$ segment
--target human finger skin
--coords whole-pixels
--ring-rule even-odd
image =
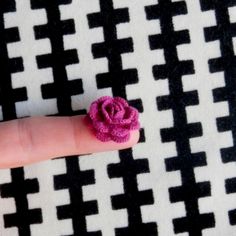
[[[68,116],[54,117],[38,116],[7,121],[0,123],[0,168],[9,168],[18,167],[53,158],[65,156],[78,155],[129,148],[138,142],[139,138],[139,130],[130,131],[130,138],[127,142],[121,143],[117,143],[112,141],[106,142],[102,142],[96,138],[89,128],[85,125],[82,114],[78,116]]]

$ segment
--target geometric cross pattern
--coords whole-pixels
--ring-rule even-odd
[[[213,100],[206,103],[222,107],[228,106],[227,116],[214,116],[216,134],[228,134],[229,139],[221,140],[217,138],[213,141],[220,151],[219,157],[222,170],[215,168],[212,179],[199,180],[196,173],[202,169],[214,168],[209,160],[216,157],[210,155],[205,151],[209,144],[196,151],[191,144],[192,140],[203,140],[207,137],[204,120],[190,117],[191,111],[200,106],[204,100],[202,91],[208,89],[204,84],[192,84],[192,90],[185,89],[188,77],[200,77],[195,55],[201,47],[195,49],[190,53],[186,53],[185,48],[192,45],[192,29],[197,31],[199,27],[188,29],[185,23],[185,16],[191,17],[189,6],[192,0],[144,0],[136,6],[128,0],[50,0],[0,0],[0,117],[5,121],[19,118],[19,109],[33,110],[26,102],[31,100],[33,94],[41,94],[41,106],[45,113],[44,104],[55,104],[55,108],[47,112],[47,116],[68,116],[86,114],[86,109],[74,109],[71,101],[81,103],[90,88],[106,95],[119,96],[124,98],[142,114],[140,137],[137,147],[118,151],[108,160],[101,159],[100,165],[95,155],[91,154],[81,160],[79,156],[61,157],[44,163],[50,171],[45,172],[40,163],[27,167],[0,171],[0,231],[0,235],[22,236],[33,235],[48,235],[48,232],[56,232],[60,235],[117,236],[139,235],[144,236],[166,236],[163,230],[168,224],[173,228],[168,231],[175,235],[210,236],[217,232],[221,235],[233,235],[236,230],[236,49],[236,0],[196,0],[199,4],[199,18],[204,15],[214,15],[215,23],[211,25],[202,25],[201,32],[205,36],[198,45],[218,45],[219,51],[217,56],[210,56],[203,63],[209,75],[222,76],[222,84],[208,91]],[[37,45],[43,45],[39,50],[29,48],[27,39],[21,31],[27,21],[34,22],[29,39]],[[175,153],[159,159],[158,144],[173,145]],[[14,78],[31,69],[35,79],[26,84]],[[166,90],[161,95],[158,86],[147,91],[139,85],[151,82],[155,85],[166,84]],[[218,193],[224,207],[212,204],[210,208],[202,203],[206,198],[209,202]],[[36,75],[46,71],[47,80],[36,87],[33,82],[39,80]],[[158,178],[167,182],[171,180],[170,176],[179,176],[179,184],[168,183],[162,186]],[[222,226],[216,215],[222,211],[227,223]],[[222,176],[222,191],[217,187],[221,184],[213,180],[213,176]],[[25,18],[17,16],[19,5],[21,10],[25,8]],[[150,78],[142,78],[144,69],[150,69]],[[84,17],[78,25],[78,13],[82,8]],[[154,148],[149,150],[140,150],[145,143]],[[74,48],[67,49],[69,38],[74,42],[70,45],[78,45]],[[64,225],[53,230],[47,229],[48,225]],[[160,114],[170,114],[170,120],[163,119]],[[92,41],[82,40],[84,36],[92,35]],[[30,69],[27,56],[34,59]],[[48,202],[39,198],[48,191],[45,199],[49,198]],[[156,120],[160,122],[161,126],[151,126]],[[172,209],[177,212],[165,214],[165,211]],[[76,2],[79,9],[70,8]],[[151,115],[148,106],[155,108]],[[13,56],[9,47],[15,48]],[[114,183],[117,188],[108,189]],[[51,216],[54,221],[46,223]],[[166,209],[159,202],[165,202]],[[165,194],[163,186],[168,186]],[[166,197],[160,200],[157,195]],[[156,116],[155,121],[148,118]],[[26,52],[21,56],[22,48]],[[69,75],[67,66],[71,66]],[[144,56],[137,54],[144,51]],[[153,162],[158,165],[153,169]],[[30,172],[35,177],[29,178]],[[52,215],[45,217],[45,212]],[[164,220],[157,219],[162,215]],[[19,20],[10,21],[14,17]],[[163,149],[159,153],[166,154]],[[90,224],[96,220],[96,224]]]

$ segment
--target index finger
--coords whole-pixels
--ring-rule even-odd
[[[75,155],[85,154],[104,151],[124,149],[132,146],[139,141],[139,130],[131,131],[130,139],[124,143],[117,143],[112,141],[106,142],[102,142],[96,138],[83,121],[84,116],[79,116],[49,117],[39,116],[35,117],[18,119],[0,123],[0,168],[8,168],[17,167],[57,157]]]

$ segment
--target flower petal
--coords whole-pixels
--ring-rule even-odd
[[[120,127],[117,127],[113,128],[110,132],[111,136],[123,137],[125,136],[130,132],[128,131],[130,130],[126,129]]]
[[[129,125],[129,130],[141,129],[140,128],[140,123],[137,121],[133,122]]]
[[[124,110],[126,110],[124,115],[122,119],[117,120],[115,123],[118,124],[118,123],[122,125],[128,124],[132,124],[131,123],[136,121],[138,118],[138,113],[136,109],[132,107],[128,107]]]
[[[99,115],[99,111],[98,104],[97,102],[93,102],[90,107],[89,114],[90,118],[93,120],[100,120],[101,118]]]
[[[90,128],[93,127],[92,122],[92,121],[89,115],[88,114],[84,117],[84,121],[86,125]]]
[[[110,141],[111,140],[111,136],[108,134],[103,133],[99,132],[96,132],[95,135],[100,141],[105,142]]]
[[[119,104],[120,104],[124,107],[128,107],[129,106],[128,102],[124,99],[120,97],[114,97],[114,101]]]
[[[112,97],[108,96],[103,96],[101,97],[97,100],[95,101],[98,103],[104,103],[102,102],[109,100],[107,101],[111,101],[114,99]]]
[[[110,117],[114,117],[113,116],[115,112],[115,109],[113,105],[114,104],[109,103],[111,104],[108,104],[105,108]]]
[[[98,121],[94,121],[93,124],[94,129],[95,129],[99,132],[104,133],[108,133],[109,131],[109,127],[103,122]]]
[[[112,122],[112,120],[109,113],[107,112],[106,108],[108,105],[113,103],[113,100],[111,99],[107,99],[109,100],[104,101],[102,105],[101,106],[101,113],[103,116],[103,117],[107,123],[111,124]]]
[[[133,110],[132,115],[131,113],[132,117],[131,118],[132,122],[130,123],[134,123],[138,122],[139,118],[139,113],[137,109],[132,107],[131,109]]]
[[[115,114],[114,117],[115,120],[122,119],[123,119],[125,112],[125,111],[123,108]]]
[[[125,136],[121,137],[115,136],[111,136],[111,139],[116,142],[118,143],[127,142],[128,141],[130,137],[130,133],[129,133]]]
[[[105,101],[112,101],[112,97],[106,96],[102,96],[91,104],[89,114],[90,112],[90,116],[92,120],[98,120],[96,119],[102,120],[103,117],[101,117],[101,112],[102,106]]]

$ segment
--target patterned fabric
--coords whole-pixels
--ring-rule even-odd
[[[139,143],[131,149],[94,154],[78,157],[59,158],[20,168],[0,170],[0,235],[7,236],[77,235],[82,236],[158,236],[186,235],[195,236],[236,236],[236,0],[0,0],[0,117],[2,121],[37,115],[54,116],[85,114],[91,102],[104,95],[123,97],[140,112],[141,136]]]

